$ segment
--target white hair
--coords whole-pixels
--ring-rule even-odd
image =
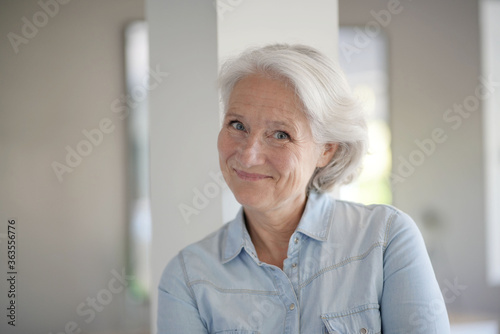
[[[329,191],[334,185],[350,183],[359,172],[361,161],[366,152],[367,144],[367,129],[363,111],[358,101],[353,95],[340,67],[318,51],[308,46],[302,45],[274,44],[258,48],[248,49],[237,57],[226,61],[222,66],[219,77],[219,85],[224,114],[227,109],[227,105],[232,91],[236,83],[243,78],[253,74],[265,75],[292,85],[303,106],[304,112],[309,121],[314,140],[319,144],[334,143],[338,144],[338,148],[330,162],[324,167],[315,169],[308,186],[308,190],[313,189],[321,192]]]

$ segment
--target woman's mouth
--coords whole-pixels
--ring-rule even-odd
[[[241,170],[235,169],[234,170],[236,174],[237,174],[240,179],[247,181],[257,181],[262,180],[267,178],[271,178],[271,177],[266,175],[254,173],[248,173]]]

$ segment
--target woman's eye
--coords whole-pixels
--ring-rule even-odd
[[[274,137],[277,139],[281,140],[285,139],[289,139],[289,135],[285,132],[281,131],[277,131],[276,133],[275,131]]]
[[[235,129],[239,131],[244,131],[245,129],[245,128],[241,122],[236,121],[232,121],[231,123],[230,121],[230,125]]]

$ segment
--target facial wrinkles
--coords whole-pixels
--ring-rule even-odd
[[[307,147],[310,143],[312,139],[312,135],[309,129],[304,127],[304,125],[283,114],[291,113],[290,111],[272,106],[266,106],[267,110],[261,113],[254,109],[254,103],[233,103],[233,105],[226,115],[226,122],[233,118],[242,122],[248,132],[246,140],[250,140],[252,146],[257,152],[263,149],[269,149],[266,145],[266,138],[271,137],[270,141],[274,140],[271,136],[277,131],[284,131],[288,133],[291,138],[283,141],[279,148],[287,151],[285,155],[283,151],[277,151],[274,155],[275,158],[273,162],[282,166],[290,166],[290,164],[297,164],[302,159],[301,154],[301,148]],[[245,109],[247,117],[239,114],[238,109],[243,105],[249,107],[252,112],[248,113],[249,109]],[[291,161],[285,161],[282,159],[291,160],[291,157],[296,157]],[[294,112],[302,112],[296,110]]]
[[[298,175],[299,170],[295,170],[295,172],[291,174],[289,169],[286,174],[281,175],[280,179],[278,180],[278,184],[282,185],[276,189],[278,189],[283,191],[284,192],[288,191],[288,189],[291,189],[296,187],[301,179],[299,173]],[[293,155],[289,157],[288,161],[284,162],[287,166],[293,166],[293,167],[297,166],[300,159],[298,158],[294,155]]]
[[[265,165],[266,161],[277,166],[281,171],[286,166],[289,168],[291,164],[300,166],[298,162],[302,160],[302,148],[307,146],[310,142],[306,131],[293,123],[292,126],[283,126],[279,127],[274,125],[267,125],[274,122],[263,122],[266,124],[259,124],[238,118],[245,125],[247,132],[242,137],[237,139],[240,143],[238,150],[240,154],[250,154],[255,155],[254,160],[259,162],[256,167],[260,165]],[[276,140],[273,136],[278,131],[283,131],[289,134],[291,138],[280,141]]]

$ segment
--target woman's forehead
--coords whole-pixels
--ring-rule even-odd
[[[303,110],[302,104],[294,89],[280,80],[270,78],[260,75],[252,75],[244,78],[237,82],[233,89],[228,102],[227,111],[234,111],[251,108],[260,108],[278,112],[290,112],[295,113]]]

